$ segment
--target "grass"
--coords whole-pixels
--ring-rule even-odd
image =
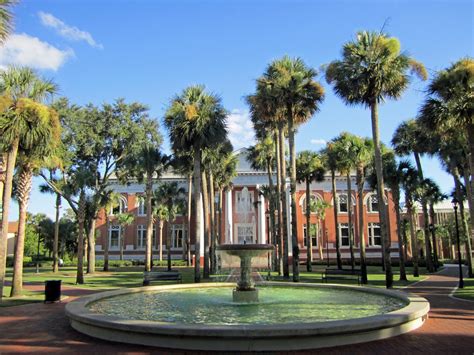
[[[468,278],[464,279],[464,288],[462,289],[457,289],[454,295],[456,297],[469,300],[474,301],[474,278]]]
[[[76,269],[73,267],[64,267],[56,274],[52,273],[50,267],[39,268],[41,272],[37,273],[34,267],[24,269],[24,284],[32,284],[43,285],[45,280],[62,280],[62,287],[71,287],[97,290],[97,291],[123,288],[138,287],[142,285],[143,277],[143,266],[129,267],[111,268],[109,272],[98,271],[92,275],[85,274],[85,283],[81,285],[76,285]],[[34,292],[25,290],[23,297],[15,298],[9,298],[10,291],[10,287],[4,287],[4,296],[1,307],[18,305],[28,303],[44,301],[44,291],[39,291]],[[318,283],[322,283],[321,274],[326,267],[322,265],[315,265],[311,273],[306,272],[305,266],[301,266],[300,273],[301,282]],[[385,274],[380,267],[368,266],[368,272],[369,286],[380,287],[385,287]],[[424,268],[420,268],[420,278],[414,278],[411,274],[413,269],[407,268],[408,281],[398,281],[398,268],[393,268],[394,276],[394,288],[401,288],[424,279]],[[194,283],[194,269],[190,267],[178,267],[176,266],[172,268],[178,270],[181,274],[183,283]],[[202,282],[217,281],[224,281],[227,275],[216,275],[207,280],[203,278]],[[11,280],[12,274],[12,269],[8,268],[6,273],[7,281]],[[355,282],[351,280],[340,280],[339,283],[348,284],[354,284]],[[170,284],[169,280],[160,282],[154,282],[153,285]],[[272,279],[286,281],[278,277],[277,273],[272,273]],[[471,279],[470,293],[471,297],[474,290],[474,286]],[[156,270],[167,270],[163,267],[157,267]]]

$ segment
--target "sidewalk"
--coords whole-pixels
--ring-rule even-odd
[[[405,289],[428,299],[431,305],[430,317],[421,328],[410,333],[384,340],[373,342],[320,350],[319,353],[335,354],[346,353],[354,354],[385,353],[401,354],[410,353],[451,354],[456,353],[474,354],[474,302],[470,302],[454,299],[448,296],[457,284],[457,268],[448,267],[440,273],[431,276],[426,280]],[[69,326],[69,322],[64,313],[64,307],[66,303],[77,297],[101,291],[72,288],[65,288],[62,293],[70,297],[62,303],[50,304],[37,303],[5,308],[0,308],[0,354],[15,352],[41,352],[45,353],[60,352],[78,352],[123,353],[127,352],[142,353],[183,353],[177,351],[114,343],[94,339],[76,332]],[[302,353],[309,354],[315,352],[307,351]],[[35,284],[32,288],[39,287]]]

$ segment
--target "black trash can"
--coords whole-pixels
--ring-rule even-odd
[[[61,280],[49,280],[45,281],[45,303],[59,302],[61,298]]]

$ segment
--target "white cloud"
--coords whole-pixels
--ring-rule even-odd
[[[42,24],[47,27],[50,27],[56,30],[59,35],[67,39],[75,41],[83,41],[87,42],[91,46],[97,48],[103,49],[102,44],[96,42],[90,33],[86,31],[81,30],[76,27],[67,25],[62,21],[51,14],[40,11],[38,14]]]
[[[74,56],[74,51],[71,49],[65,50],[61,50],[35,37],[30,36],[26,34],[11,34],[8,38],[3,47],[0,47],[0,66],[5,67],[8,65],[29,66],[35,69],[46,69],[55,71],[64,64],[67,59]]]
[[[229,138],[233,145],[234,149],[238,149],[249,146],[255,144],[255,137],[252,122],[251,123],[249,112],[243,110],[235,109],[228,115],[227,119]]]
[[[322,139],[311,139],[311,144],[318,145],[324,145],[328,142],[326,140]]]

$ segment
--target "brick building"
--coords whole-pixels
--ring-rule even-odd
[[[268,174],[264,171],[254,171],[246,160],[245,150],[235,152],[238,156],[237,176],[233,179],[233,188],[225,192],[223,199],[221,243],[267,243],[269,235],[269,223],[268,202],[264,196],[258,193],[260,187],[268,184]],[[146,212],[142,201],[139,196],[144,194],[144,184],[132,183],[124,186],[117,181],[112,184],[113,190],[121,194],[121,203],[109,212],[110,226],[107,232],[105,217],[105,211],[101,211],[97,224],[98,237],[96,247],[97,259],[103,259],[104,242],[108,241],[110,259],[118,259],[120,247],[120,236],[125,235],[124,259],[144,259],[146,228]],[[336,259],[335,232],[331,185],[331,178],[328,174],[324,181],[311,183],[311,198],[326,200],[331,206],[327,209],[325,219],[319,222],[316,213],[311,213],[311,223],[317,224],[317,231],[319,238],[313,236],[313,253],[315,261],[320,258],[319,247],[323,250],[323,258]],[[381,243],[377,195],[366,183],[364,187],[364,229],[368,259],[381,259]],[[349,249],[346,177],[337,177],[336,185],[339,197],[338,216],[338,227],[341,233],[341,252],[343,260],[350,258]],[[183,253],[183,238],[188,234],[186,216],[178,215],[169,227],[165,224],[163,231],[163,245],[167,230],[171,235],[171,252],[173,258],[181,258]],[[305,201],[305,186],[298,183],[297,192],[298,242],[300,249],[300,260],[306,260],[306,245],[304,236],[306,232]],[[391,237],[391,258],[398,258],[398,246],[394,205],[390,192],[387,192],[387,202],[389,206],[389,213]],[[353,206],[353,218],[355,242],[355,257],[359,258],[358,211],[356,200],[356,194],[353,190],[352,202]],[[161,182],[176,182],[187,191],[188,184],[186,178],[167,171],[156,183],[155,187]],[[135,215],[135,221],[124,230],[118,226],[114,217],[123,211]],[[158,238],[154,238],[153,247],[154,260],[158,257],[159,245]],[[193,250],[195,233],[191,229],[191,250]],[[154,236],[158,235],[158,222],[154,226]],[[353,188],[356,188],[354,175],[352,181]],[[201,256],[205,243],[201,242]],[[289,246],[290,254],[292,249],[290,237]],[[288,222],[288,232],[291,227]],[[288,198],[288,211],[290,210]]]

